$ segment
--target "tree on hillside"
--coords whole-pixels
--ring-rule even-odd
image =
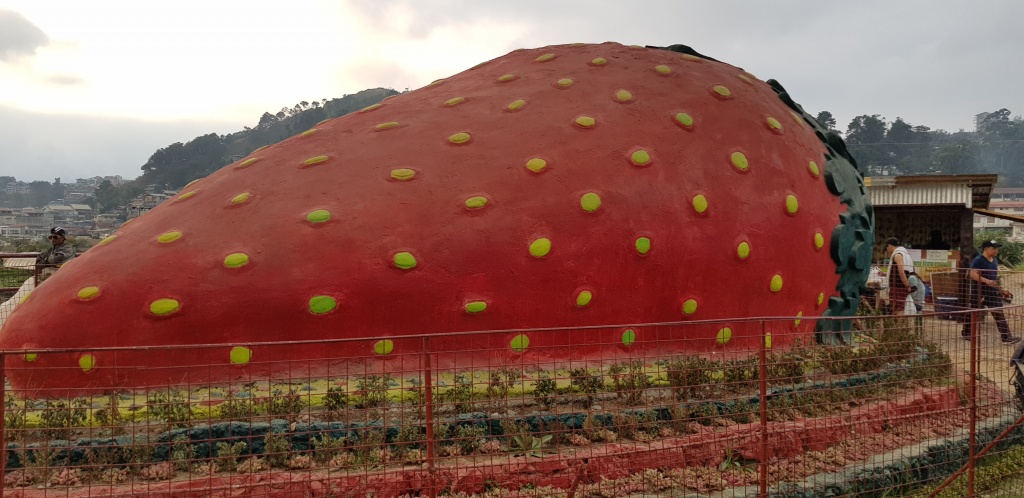
[[[111,212],[115,212],[118,207],[125,206],[134,197],[142,192],[143,188],[136,182],[127,182],[117,186],[112,185],[110,181],[105,180],[97,188],[94,195],[97,204],[96,208],[100,213]]]
[[[167,147],[156,151],[142,168],[144,172],[143,178],[146,183],[166,184],[172,188],[180,188],[192,180],[205,176],[226,164],[224,157],[225,147],[218,134],[212,133],[195,138],[186,144],[178,142]]]
[[[883,148],[892,164],[903,174],[920,174],[929,172],[932,166],[932,156],[930,148],[931,136],[927,127],[916,127],[906,123],[903,119],[898,117],[890,126],[886,133],[884,141],[887,146]]]
[[[32,206],[40,207],[58,199],[63,198],[64,190],[63,186],[59,183],[55,184],[45,181],[34,181],[29,183],[32,193],[26,196],[27,205]]]
[[[884,118],[877,114],[856,116],[849,124],[845,136],[845,141],[850,151],[864,170],[869,172],[878,167],[891,165],[891,161],[885,147],[884,140],[887,130],[887,124]]]
[[[947,144],[936,149],[933,155],[933,162],[937,173],[948,174],[964,174],[978,172],[977,162],[978,147],[972,142],[968,141],[962,141],[955,143]]]
[[[819,124],[829,130],[836,130],[836,121],[831,112],[827,111],[822,111],[817,114],[816,119]]]
[[[377,103],[389,96],[399,94],[394,89],[377,88],[362,91],[339,99],[302,101],[292,107],[283,107],[276,113],[266,112],[262,114],[256,126],[223,136],[212,134],[201,136],[187,143],[175,143],[156,151],[142,167],[144,174],[140,180],[142,184],[159,183],[178,188],[191,181],[203,177],[262,146],[270,145],[313,128],[323,120],[342,116]]]
[[[1016,185],[1024,182],[1024,137],[1024,124],[1020,117],[1011,118],[1011,112],[1004,108],[991,113],[984,119],[979,128],[980,160],[982,167],[1005,177],[1006,183]]]

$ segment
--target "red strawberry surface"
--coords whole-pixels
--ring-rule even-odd
[[[556,359],[590,355],[638,354],[652,347],[695,351],[757,348],[760,326],[743,322],[664,327],[622,326],[588,329],[583,326],[696,321],[734,317],[822,315],[840,283],[836,255],[852,250],[832,237],[848,208],[826,177],[836,153],[816,135],[816,124],[780,99],[780,90],[735,67],[692,54],[609,43],[520,50],[347,116],[323,122],[307,132],[262,149],[194,183],[61,269],[14,312],[0,333],[4,349],[115,348],[200,344],[222,345],[186,351],[149,349],[48,352],[8,359],[8,376],[18,388],[106,388],[245,378],[258,361],[272,373],[307,359],[373,357],[383,361],[420,348],[423,340],[400,337],[448,332],[568,327],[558,333],[494,332],[471,340],[475,352],[458,355],[464,363],[534,354]],[[264,347],[258,343],[350,338],[386,338],[351,344]],[[814,320],[790,321],[774,347],[813,331]],[[433,351],[467,349],[467,338],[440,336],[430,342]]]

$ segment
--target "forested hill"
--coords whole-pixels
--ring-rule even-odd
[[[898,117],[891,122],[878,114],[856,116],[842,134],[849,150],[866,176],[884,176],[934,174],[999,174],[1001,186],[1012,187],[1024,186],[1024,120],[1004,108],[996,111],[980,113],[977,117],[977,130],[968,132],[963,130],[953,133],[920,125],[914,125]],[[821,124],[831,129],[836,129],[836,123],[829,111],[823,111],[816,117]]]
[[[1024,120],[1005,109],[980,114],[977,130],[952,132],[911,124],[898,117],[891,122],[878,114],[856,116],[841,134],[865,176],[897,175],[993,173],[1000,175],[1000,186],[1024,186]],[[307,130],[322,120],[341,116],[376,103],[399,92],[389,89],[378,88],[366,90],[337,99],[300,103],[273,113],[265,112],[255,127],[223,136],[210,134],[198,137],[186,143],[176,143],[156,151],[142,167],[144,173],[130,188],[138,191],[145,184],[163,184],[176,190],[194,179],[203,177],[262,146],[273,144]],[[817,114],[818,121],[830,129],[837,129],[835,120],[827,110]]]
[[[230,163],[236,158],[247,155],[257,148],[275,143],[310,129],[323,120],[338,117],[374,104],[398,92],[392,89],[376,88],[330,100],[308,102],[303,101],[290,108],[283,108],[276,113],[264,112],[255,128],[246,127],[241,131],[226,135],[209,134],[198,137],[184,144],[179,142],[157,150],[142,167],[143,175],[134,182],[138,186],[152,184],[163,184],[173,189],[177,189],[193,180],[204,177]]]

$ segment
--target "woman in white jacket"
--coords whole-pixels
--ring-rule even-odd
[[[892,313],[916,314],[918,310],[912,295],[923,294],[923,285],[914,272],[914,263],[908,251],[896,237],[890,237],[886,242],[886,249],[890,259],[890,264],[888,270],[888,289],[889,305]]]

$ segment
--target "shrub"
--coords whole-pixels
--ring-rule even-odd
[[[582,403],[584,408],[588,408],[592,406],[598,392],[602,390],[604,386],[602,377],[597,374],[593,374],[585,368],[578,368],[570,371],[570,383],[573,388],[585,394],[584,402]]]
[[[712,365],[709,360],[694,356],[670,360],[667,365],[667,379],[676,399],[684,400],[696,397],[707,385],[709,372]]]
[[[177,390],[168,389],[149,393],[147,397],[148,412],[151,417],[163,420],[171,427],[187,427],[193,415],[192,407],[187,398]]]
[[[324,403],[325,409],[329,412],[337,412],[347,407],[349,402],[348,394],[341,387],[334,387],[329,388],[324,398]]]
[[[47,437],[70,439],[72,428],[83,427],[87,419],[87,413],[88,401],[84,399],[66,400],[47,400],[40,418],[41,425],[45,428],[43,432]]]
[[[293,417],[301,414],[307,405],[306,401],[296,391],[295,386],[290,386],[286,395],[281,389],[273,389],[271,395],[262,399],[262,411],[271,416]]]
[[[554,396],[557,390],[557,385],[554,379],[552,379],[545,373],[541,373],[536,382],[535,396],[539,404],[545,409],[549,409],[554,401]]]
[[[624,400],[624,402],[630,405],[638,405],[642,403],[644,391],[650,387],[650,381],[644,370],[644,365],[642,361],[637,360],[632,362],[612,365],[609,369],[609,374],[612,376],[617,397]]]
[[[358,408],[374,408],[383,407],[388,404],[388,390],[392,379],[390,375],[386,374],[383,376],[370,376],[364,379],[357,381],[358,396],[355,405]]]
[[[344,449],[347,439],[344,437],[334,438],[328,433],[323,433],[318,436],[311,438],[311,446],[314,452],[314,459],[320,463],[325,463],[331,460],[335,455],[341,451],[345,451]]]
[[[215,444],[217,458],[221,461],[219,466],[228,469],[232,469],[236,468],[239,460],[247,448],[247,443],[243,442],[238,442],[231,444],[229,442],[221,441]]]
[[[272,467],[284,467],[288,461],[292,448],[290,438],[286,435],[269,431],[264,438],[264,460]]]
[[[254,406],[254,401],[251,395],[243,397],[236,395],[234,390],[228,390],[225,396],[224,402],[220,405],[220,413],[222,418],[236,420],[250,420],[259,413]]]

